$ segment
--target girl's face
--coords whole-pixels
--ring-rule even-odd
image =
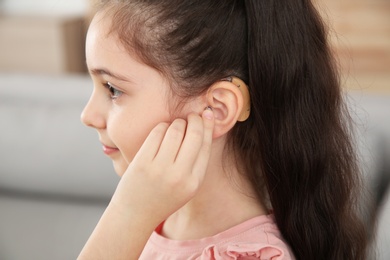
[[[103,150],[113,161],[115,170],[120,177],[125,171],[153,127],[162,122],[170,122],[171,118],[167,104],[167,96],[169,88],[168,83],[159,72],[131,57],[113,34],[107,35],[110,24],[110,19],[98,14],[92,21],[87,37],[86,46],[86,55],[87,65],[94,84],[93,93],[81,116],[83,123],[94,128],[98,131],[100,141],[103,146]]]

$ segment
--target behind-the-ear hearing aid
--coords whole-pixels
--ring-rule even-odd
[[[244,103],[243,104],[243,108],[238,118],[238,121],[241,122],[246,121],[248,118],[250,114],[250,96],[249,92],[248,87],[240,78],[232,76],[228,76],[230,77],[223,78],[222,80],[231,82],[239,88],[242,94]]]

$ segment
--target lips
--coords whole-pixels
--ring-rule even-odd
[[[117,152],[119,152],[119,149],[117,148],[112,147],[108,146],[107,146],[103,144],[103,152],[107,155],[111,155]]]

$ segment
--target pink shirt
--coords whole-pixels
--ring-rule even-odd
[[[218,259],[265,259],[280,260],[295,259],[288,246],[284,241],[275,223],[272,215],[266,216],[259,216],[242,223],[214,236],[196,240],[181,241],[171,240],[164,237],[155,232],[151,236],[145,247],[140,259],[152,260],[176,260],[180,259],[182,260],[197,259],[201,260]]]

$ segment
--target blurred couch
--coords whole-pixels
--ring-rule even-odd
[[[89,76],[49,76],[10,74],[0,74],[0,148],[0,260],[47,259],[75,259],[85,243],[108,203],[119,179],[113,170],[112,163],[103,153],[95,130],[86,128],[80,121],[80,114],[92,91],[92,84]]]
[[[49,259],[75,259],[89,236],[105,208],[119,180],[112,168],[111,161],[103,154],[95,131],[82,125],[79,118],[92,90],[92,84],[88,76],[45,76],[21,74],[0,74],[0,148],[0,260]],[[352,109],[352,114],[359,128],[358,135],[360,153],[367,182],[374,191],[378,185],[376,173],[380,172],[380,166],[390,159],[383,157],[383,149],[389,149],[390,131],[390,95],[385,96],[351,91],[348,95],[348,101]],[[378,240],[376,246],[378,259],[390,259],[390,204],[385,201],[379,215]]]
[[[366,208],[365,214],[368,219],[372,213],[375,216],[377,221],[371,228],[373,235],[372,254],[368,259],[386,260],[390,259],[390,189],[389,185],[390,179],[390,92],[371,92],[366,89],[360,91],[356,90],[347,92],[347,102],[356,127],[356,139],[361,167],[365,183],[368,189],[366,196],[371,195],[376,213],[373,213],[371,208]],[[390,89],[390,81],[388,86]]]

